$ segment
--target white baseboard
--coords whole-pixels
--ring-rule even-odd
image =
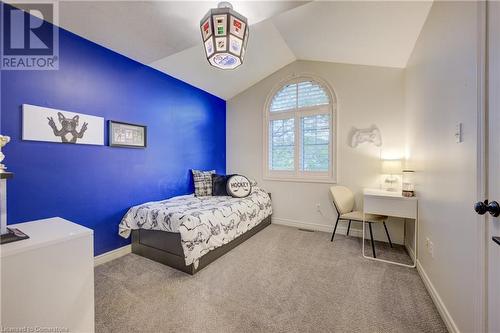
[[[94,257],[94,266],[97,266],[105,263],[118,258],[125,255],[129,253],[131,253],[131,245],[127,245],[111,251],[110,251]]]
[[[460,333],[460,332],[457,326],[438,293],[425,271],[420,262],[421,261],[417,261],[417,269],[419,274],[423,281],[425,286],[429,293],[441,316],[450,333]]]
[[[334,222],[332,225],[328,225],[313,223],[309,223],[290,219],[278,218],[272,217],[272,223],[274,224],[281,225],[303,229],[310,230],[332,233],[334,228]],[[362,228],[356,228],[352,225],[349,232],[349,236],[361,238],[363,235]],[[342,220],[342,223],[337,226],[336,234],[347,235],[347,223]],[[369,234],[365,235],[369,240]],[[393,241],[393,243],[400,244],[397,242]]]
[[[328,225],[313,223],[308,223],[300,221],[288,219],[278,218],[272,217],[272,223],[274,224],[281,225],[303,229],[309,230],[320,231],[329,233],[333,232],[334,225]],[[351,227],[350,232],[350,236],[358,237],[362,237],[362,230]],[[347,227],[343,225],[339,224],[337,228],[336,233],[346,235],[347,231]]]

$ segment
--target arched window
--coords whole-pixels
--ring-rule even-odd
[[[264,157],[265,165],[264,169],[265,177],[269,179],[277,178],[282,179],[311,181],[335,181],[336,139],[336,99],[334,94],[325,83],[316,78],[303,76],[286,82],[275,89],[268,98],[265,109],[265,138]]]

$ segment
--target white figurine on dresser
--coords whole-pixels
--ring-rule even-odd
[[[6,146],[6,144],[10,142],[10,137],[8,136],[0,135],[0,170],[5,170],[6,168],[1,162],[4,160],[5,156],[2,152],[2,148]]]
[[[1,285],[0,327],[6,331],[17,331],[24,328],[26,332],[37,332],[41,329],[52,332],[76,332],[89,333],[94,332],[94,271],[93,248],[93,230],[60,218],[47,219],[13,225],[29,234],[30,238],[21,241],[0,245]]]
[[[14,174],[10,172],[6,171],[7,167],[4,164],[0,163],[0,245],[12,242],[19,241],[29,238],[29,236],[24,233],[20,230],[16,228],[7,228],[7,180],[13,178]],[[5,156],[2,152],[2,148],[10,141],[10,137],[6,136],[0,135],[0,162],[2,162]]]
[[[2,152],[2,148],[6,146],[6,144],[10,142],[10,137],[6,136],[0,135],[0,172],[4,175],[0,175],[0,234],[3,235],[7,233],[6,209],[6,183],[7,179],[6,166],[2,163],[5,157],[5,156]]]

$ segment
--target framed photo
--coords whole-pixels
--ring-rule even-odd
[[[133,124],[109,120],[108,124],[109,146],[114,147],[142,148],[145,148],[147,145],[147,127],[142,125]]]
[[[22,140],[53,142],[56,143],[75,144],[104,145],[104,118],[68,111],[49,108],[26,104],[22,104]]]

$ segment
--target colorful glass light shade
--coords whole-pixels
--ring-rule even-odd
[[[248,23],[246,18],[232,9],[232,5],[227,2],[222,2],[218,4],[218,8],[210,9],[200,22],[200,28],[205,52],[207,59],[212,66],[222,69],[234,69],[242,64],[245,56],[249,33]]]

